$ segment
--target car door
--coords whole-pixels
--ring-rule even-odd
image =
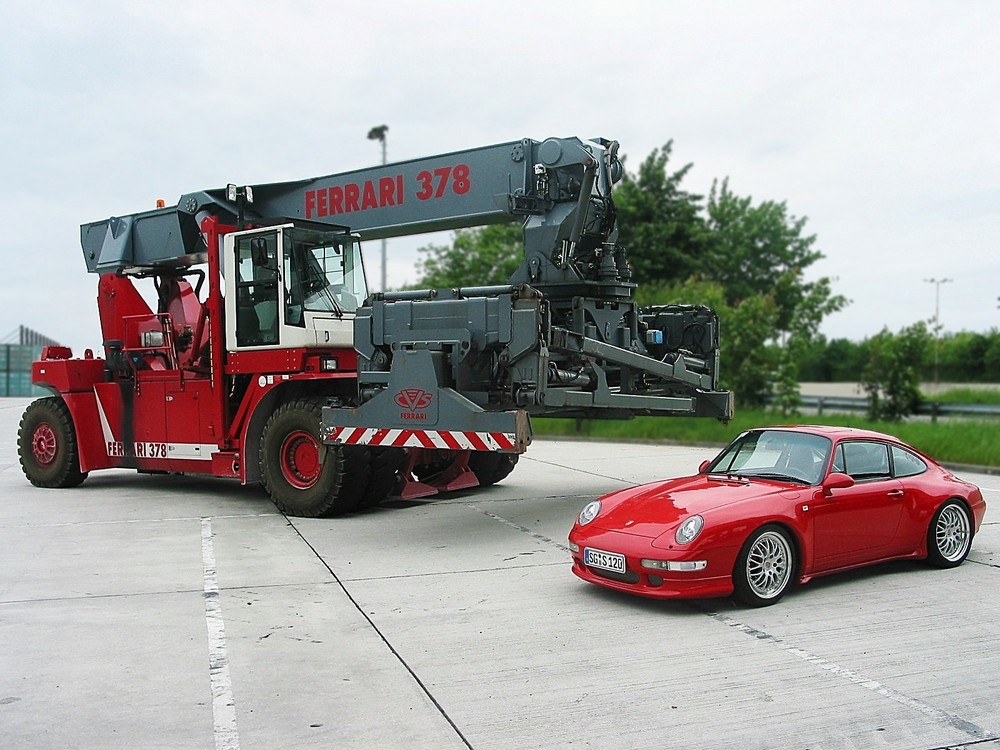
[[[818,571],[859,564],[885,556],[893,549],[904,503],[905,493],[902,482],[892,476],[888,444],[872,440],[852,440],[839,443],[835,450],[832,470],[850,475],[856,482],[851,487],[832,490],[829,495],[819,497],[812,503],[814,550],[814,566]]]

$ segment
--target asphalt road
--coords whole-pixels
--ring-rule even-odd
[[[391,502],[376,511],[338,519],[286,519],[259,490],[222,480],[144,476],[122,471],[95,473],[76,490],[40,490],[27,484],[16,461],[15,435],[24,399],[0,399],[0,746],[6,748],[458,748],[813,748],[1000,748],[1000,477],[970,474],[992,505],[966,565],[941,572],[908,561],[818,580],[794,590],[778,606],[752,611],[720,599],[697,603],[647,601],[601,590],[571,576],[565,537],[578,510],[592,497],[630,484],[693,470],[712,451],[685,447],[537,440],[511,476],[497,487],[425,501]]]

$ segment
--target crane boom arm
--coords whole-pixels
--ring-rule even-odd
[[[572,222],[560,235],[581,234],[585,217],[602,223],[603,216],[587,216],[592,192],[610,197],[610,184],[621,173],[616,144],[604,141],[582,141],[577,138],[551,138],[541,141],[526,139],[305,180],[251,185],[252,202],[243,207],[247,221],[292,221],[358,231],[368,240],[507,222],[526,216],[545,216],[549,230]],[[82,225],[81,238],[88,271],[101,273],[195,263],[205,260],[199,217],[208,214],[234,224],[242,211],[227,189],[212,189],[183,195],[175,206]],[[549,244],[553,238],[539,238],[540,244]]]

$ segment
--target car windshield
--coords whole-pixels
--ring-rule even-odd
[[[736,438],[706,469],[706,473],[725,474],[731,476],[771,479],[811,485],[819,484],[825,474],[829,461],[832,442],[825,437],[807,433],[776,429],[748,431]]]

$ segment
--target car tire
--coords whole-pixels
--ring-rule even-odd
[[[785,594],[794,581],[796,568],[796,556],[795,547],[787,531],[779,526],[771,524],[760,527],[752,533],[742,547],[733,572],[734,597],[744,604],[753,607],[763,607],[777,603]]]
[[[959,500],[952,498],[941,505],[934,514],[928,529],[927,538],[928,555],[926,560],[932,565],[939,568],[953,568],[963,563],[971,548],[973,532],[971,516],[965,504]]]

